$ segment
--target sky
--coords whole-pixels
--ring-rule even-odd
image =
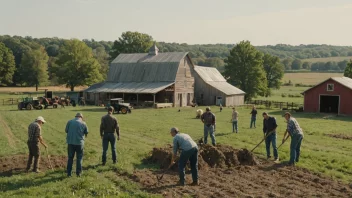
[[[254,45],[264,45],[287,44],[293,45],[308,44],[323,44],[347,46],[352,46],[352,0],[346,0],[172,0],[56,0],[0,0],[0,35],[13,35],[39,37],[50,37],[88,39],[111,41],[118,39],[124,31],[137,31],[151,35],[157,41],[172,42],[194,44],[214,44],[219,43],[234,44],[244,40],[249,40]]]

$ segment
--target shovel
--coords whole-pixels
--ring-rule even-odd
[[[51,170],[54,170],[52,166],[50,158],[48,152],[48,150],[49,149],[45,148],[47,156]]]
[[[275,131],[272,131],[268,133],[261,141],[262,142],[260,142],[250,151],[252,152],[265,140],[267,140],[265,139]]]
[[[161,176],[157,176],[158,183],[159,182],[160,182],[164,175],[174,164],[171,164],[169,167],[162,172]]]
[[[290,136],[287,136],[282,143],[282,145],[281,143],[277,149],[279,149],[286,141]]]

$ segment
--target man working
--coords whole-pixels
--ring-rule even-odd
[[[236,133],[238,133],[238,117],[239,113],[236,111],[235,107],[233,107],[232,118],[233,132],[234,133],[236,129]]]
[[[86,123],[81,119],[83,119],[83,115],[81,113],[77,113],[74,119],[68,121],[67,125],[65,130],[67,134],[68,153],[67,172],[67,176],[71,178],[73,161],[75,154],[77,155],[76,158],[77,162],[76,167],[76,174],[79,178],[81,176],[82,170],[83,151],[84,149],[84,140],[88,133],[88,129]]]
[[[113,164],[116,164],[117,160],[116,151],[116,141],[115,130],[117,135],[117,139],[120,140],[120,135],[119,126],[117,120],[112,114],[114,110],[111,106],[108,109],[108,114],[102,117],[101,121],[100,130],[100,135],[102,139],[103,143],[103,145],[102,165],[106,165],[106,154],[108,149],[109,141],[111,145],[112,155]]]
[[[198,149],[197,145],[188,134],[180,133],[179,132],[178,128],[174,127],[175,128],[171,128],[170,133],[173,138],[173,153],[171,163],[169,167],[169,168],[175,163],[174,161],[176,158],[177,152],[179,148],[181,151],[178,168],[179,166],[179,177],[180,179],[179,184],[183,186],[185,185],[185,167],[189,159],[190,163],[193,183],[190,185],[199,185],[198,178]]]
[[[285,140],[287,135],[287,133],[291,136],[290,155],[289,165],[294,165],[296,164],[294,163],[299,161],[300,153],[300,149],[303,138],[303,131],[300,127],[296,119],[290,116],[292,115],[288,112],[286,112],[284,116],[287,121],[287,128],[284,135],[282,142],[283,144]]]
[[[276,144],[277,135],[276,133],[276,129],[278,125],[276,124],[276,120],[275,118],[270,116],[265,112],[262,114],[264,118],[263,121],[263,129],[266,147],[267,156],[267,160],[271,158],[270,151],[270,144],[272,144],[274,156],[274,160],[278,160],[278,152]]]
[[[253,106],[252,110],[250,114],[251,114],[251,118],[250,127],[251,129],[254,124],[254,128],[256,128],[256,121],[257,111],[255,106]]]
[[[210,107],[206,107],[206,112],[202,114],[201,119],[201,120],[204,124],[204,144],[207,144],[208,133],[210,133],[210,136],[212,140],[212,145],[214,146],[216,145],[215,134],[214,136],[215,126],[215,115],[211,112]]]
[[[46,149],[47,147],[47,146],[44,142],[42,137],[41,126],[46,122],[42,116],[39,116],[34,122],[29,125],[28,130],[28,139],[27,143],[29,151],[29,156],[27,164],[26,173],[30,170],[33,159],[34,158],[33,172],[39,173],[39,166],[40,154],[39,141]]]

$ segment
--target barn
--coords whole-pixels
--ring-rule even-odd
[[[194,95],[194,67],[192,61],[187,52],[174,52],[160,53],[155,44],[150,48],[149,53],[119,54],[112,62],[110,66],[107,81],[93,85],[84,91],[86,102],[92,104],[98,105],[107,103],[110,98],[123,98],[123,100],[136,106],[146,106],[150,104],[152,106],[158,103],[170,103],[176,107],[188,106],[192,104]]]
[[[216,68],[211,67],[195,66],[195,73],[196,71],[195,79],[195,96],[197,104],[206,105],[217,105],[221,104],[224,106],[236,106],[244,104],[244,100],[245,92],[235,87],[227,82],[226,80]]]
[[[327,113],[331,113],[347,115],[352,115],[352,107],[351,103],[352,93],[352,79],[347,77],[332,77],[303,92],[304,98],[304,112]]]

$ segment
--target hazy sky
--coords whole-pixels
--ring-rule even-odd
[[[352,45],[352,0],[346,0],[172,0],[85,0],[0,0],[0,34],[40,37],[53,37],[104,40],[116,40],[124,31],[137,31],[149,34],[157,41],[173,42],[193,44],[218,43],[236,43],[242,40],[249,40],[255,45],[271,45],[281,43],[296,45],[303,44],[315,44]]]

